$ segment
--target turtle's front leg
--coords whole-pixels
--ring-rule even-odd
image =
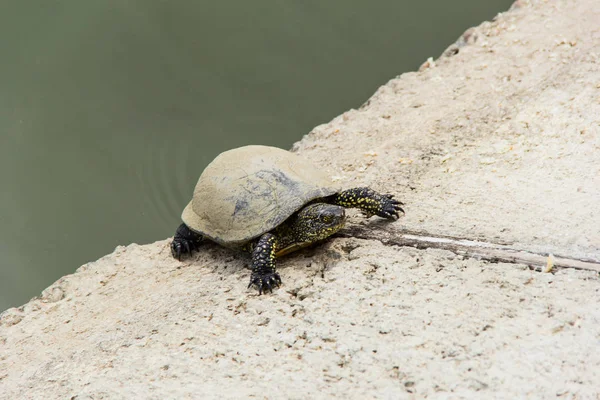
[[[277,237],[270,233],[265,233],[260,238],[252,251],[252,272],[249,287],[255,285],[261,294],[268,291],[271,292],[274,287],[279,287],[281,280],[279,275],[275,269],[275,255],[277,244]]]
[[[193,250],[198,251],[200,245],[204,240],[203,236],[193,231],[184,224],[181,224],[177,229],[172,242],[171,243],[171,252],[173,257],[181,261],[181,255],[191,255]]]
[[[389,219],[399,219],[399,211],[404,213],[402,207],[403,203],[397,200],[393,199],[393,195],[389,194],[381,194],[367,187],[359,187],[345,190],[337,194],[332,197],[332,203],[349,208],[358,208],[368,217],[375,215]]]

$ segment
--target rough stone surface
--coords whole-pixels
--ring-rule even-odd
[[[204,398],[527,398],[592,399],[600,397],[600,279],[597,272],[564,269],[549,273],[538,273],[522,265],[483,262],[440,250],[386,246],[374,240],[336,238],[289,256],[279,262],[283,286],[272,295],[260,296],[245,287],[249,279],[247,257],[213,245],[183,263],[170,258],[167,240],[143,246],[129,245],[60,279],[31,302],[3,313],[0,320],[0,399]],[[328,170],[342,186],[368,185],[396,193],[407,203],[405,217],[392,225],[353,217],[351,222],[399,233],[405,230],[506,243],[522,249],[596,260],[600,259],[600,157],[600,2],[595,0],[519,1],[507,13],[468,31],[437,60],[425,62],[420,71],[404,74],[381,87],[366,104],[318,127],[293,147],[297,152]]]

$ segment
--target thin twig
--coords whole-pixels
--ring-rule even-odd
[[[447,250],[460,255],[492,262],[501,262],[525,264],[536,270],[543,271],[554,269],[569,268],[594,271],[600,273],[600,260],[577,258],[559,255],[542,254],[530,251],[520,250],[504,244],[497,244],[483,241],[445,236],[434,236],[419,232],[405,232],[397,235],[382,229],[376,229],[372,226],[350,225],[336,235],[343,237],[352,237],[369,240],[377,240],[386,245],[408,246],[420,249],[434,248]]]

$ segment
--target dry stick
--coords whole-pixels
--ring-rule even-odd
[[[569,268],[594,271],[600,273],[600,261],[592,259],[580,259],[555,255],[551,256],[523,250],[519,250],[506,245],[445,236],[433,236],[419,232],[411,232],[399,234],[393,234],[386,230],[380,229],[374,229],[372,225],[368,227],[357,225],[349,225],[337,236],[352,237],[369,240],[376,239],[387,245],[408,246],[420,249],[434,248],[447,250],[457,254],[491,262],[501,262],[525,264],[538,271],[549,271],[553,269]]]

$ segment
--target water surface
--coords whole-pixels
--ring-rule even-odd
[[[428,57],[436,57],[466,29],[508,8],[511,0],[354,1],[346,0],[279,2],[265,0],[209,2],[143,0],[35,1],[6,1],[0,14],[0,89],[0,233],[0,311],[24,303],[61,276],[112,251],[118,244],[146,243],[172,236],[202,168],[220,151],[246,144],[266,144],[287,148],[317,125],[328,121],[349,108],[358,108],[378,87],[402,72],[414,70]]]

